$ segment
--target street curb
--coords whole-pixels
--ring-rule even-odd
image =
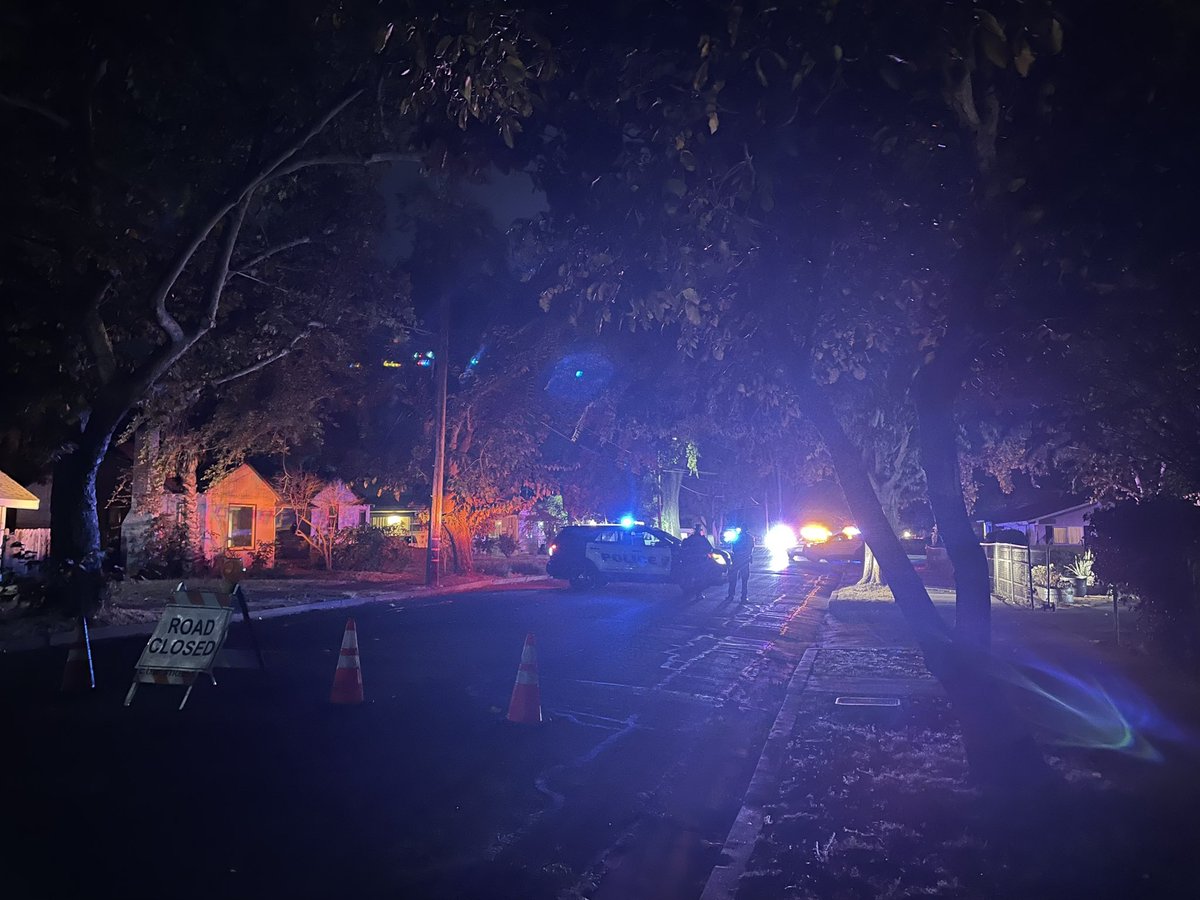
[[[333,610],[423,598],[433,598],[467,592],[475,589],[553,580],[545,575],[484,579],[430,591],[419,589],[378,593],[333,600],[251,610],[251,620],[271,619],[310,612]],[[43,636],[0,641],[0,653],[15,653],[70,645],[74,639],[74,630],[69,629]],[[145,622],[89,627],[88,634],[90,642],[141,635],[152,635],[157,624],[155,620]]]
[[[798,661],[788,685],[783,703],[771,729],[743,800],[743,805],[730,829],[719,857],[726,864],[714,866],[699,900],[727,900],[736,893],[737,884],[745,871],[764,824],[763,806],[775,796],[779,773],[787,755],[788,745],[819,648],[810,645]],[[829,597],[813,597],[813,611],[823,613],[828,609]],[[822,628],[818,621],[814,642]]]

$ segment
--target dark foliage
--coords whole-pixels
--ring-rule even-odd
[[[399,536],[390,535],[379,529],[369,526],[362,526],[352,529],[346,529],[339,533],[333,552],[334,568],[338,570],[356,571],[403,572],[412,564],[415,551]]]
[[[1160,496],[1142,503],[1124,502],[1093,514],[1086,538],[1095,555],[1095,570],[1101,579],[1116,586],[1120,592],[1135,595],[1138,609],[1150,624],[1150,640],[1156,648],[1176,662],[1193,670],[1200,669],[1200,508],[1190,501]]]

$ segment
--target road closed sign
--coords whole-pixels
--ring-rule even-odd
[[[157,672],[184,676],[209,671],[225,639],[232,613],[229,607],[183,606],[168,606],[143,651],[136,667],[139,675]]]
[[[182,583],[166,608],[136,665],[134,679],[125,700],[125,706],[130,706],[140,683],[188,686],[180,708],[185,704],[198,675],[204,674],[216,685],[212,671],[226,637],[231,619],[234,596],[205,591],[187,590]],[[240,605],[248,626],[249,614],[243,597]]]

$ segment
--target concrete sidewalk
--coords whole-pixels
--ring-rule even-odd
[[[993,606],[993,654],[997,671],[1010,685],[1015,701],[1048,751],[1055,745],[1122,751],[1128,756],[1148,751],[1183,767],[1200,764],[1200,685],[1185,680],[1158,660],[1116,643],[1111,605],[1103,602],[1060,606],[1056,612],[1009,606],[997,601]],[[825,611],[818,639],[798,665],[739,814],[701,898],[715,900],[734,897],[773,807],[778,810],[782,797],[781,775],[794,754],[807,752],[801,735],[808,716],[829,714],[838,699],[899,704],[899,708],[944,700],[944,690],[929,674],[909,628],[892,600],[844,600],[834,597],[814,603]],[[954,592],[931,589],[931,598],[949,624],[953,623]],[[887,728],[887,707],[862,707],[869,719]]]
[[[465,582],[437,587],[414,587],[401,590],[360,590],[352,596],[314,602],[288,603],[276,596],[255,598],[252,581],[246,583],[245,594],[252,619],[268,619],[311,612],[353,608],[378,603],[396,603],[416,601],[489,588],[498,588],[554,580],[545,575],[525,576],[489,576]],[[74,622],[66,619],[54,619],[47,622],[47,627],[36,635],[4,636],[4,623],[0,623],[0,653],[22,652],[54,646],[68,646],[74,639]],[[159,608],[151,619],[123,624],[105,624],[90,626],[88,632],[91,641],[152,634],[162,612]],[[170,597],[163,597],[162,608],[168,604]],[[241,614],[235,609],[235,619]]]

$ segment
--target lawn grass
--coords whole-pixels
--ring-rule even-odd
[[[737,900],[924,897],[1001,898],[1200,897],[1200,879],[1196,875],[1198,775],[1194,767],[1172,762],[1147,763],[1108,752],[1053,748],[1047,754],[1056,784],[1025,796],[991,794],[971,784],[957,720],[944,698],[909,697],[898,711],[849,710],[834,706],[832,695],[811,693],[804,696],[776,800],[766,807],[764,826],[736,895]]]

